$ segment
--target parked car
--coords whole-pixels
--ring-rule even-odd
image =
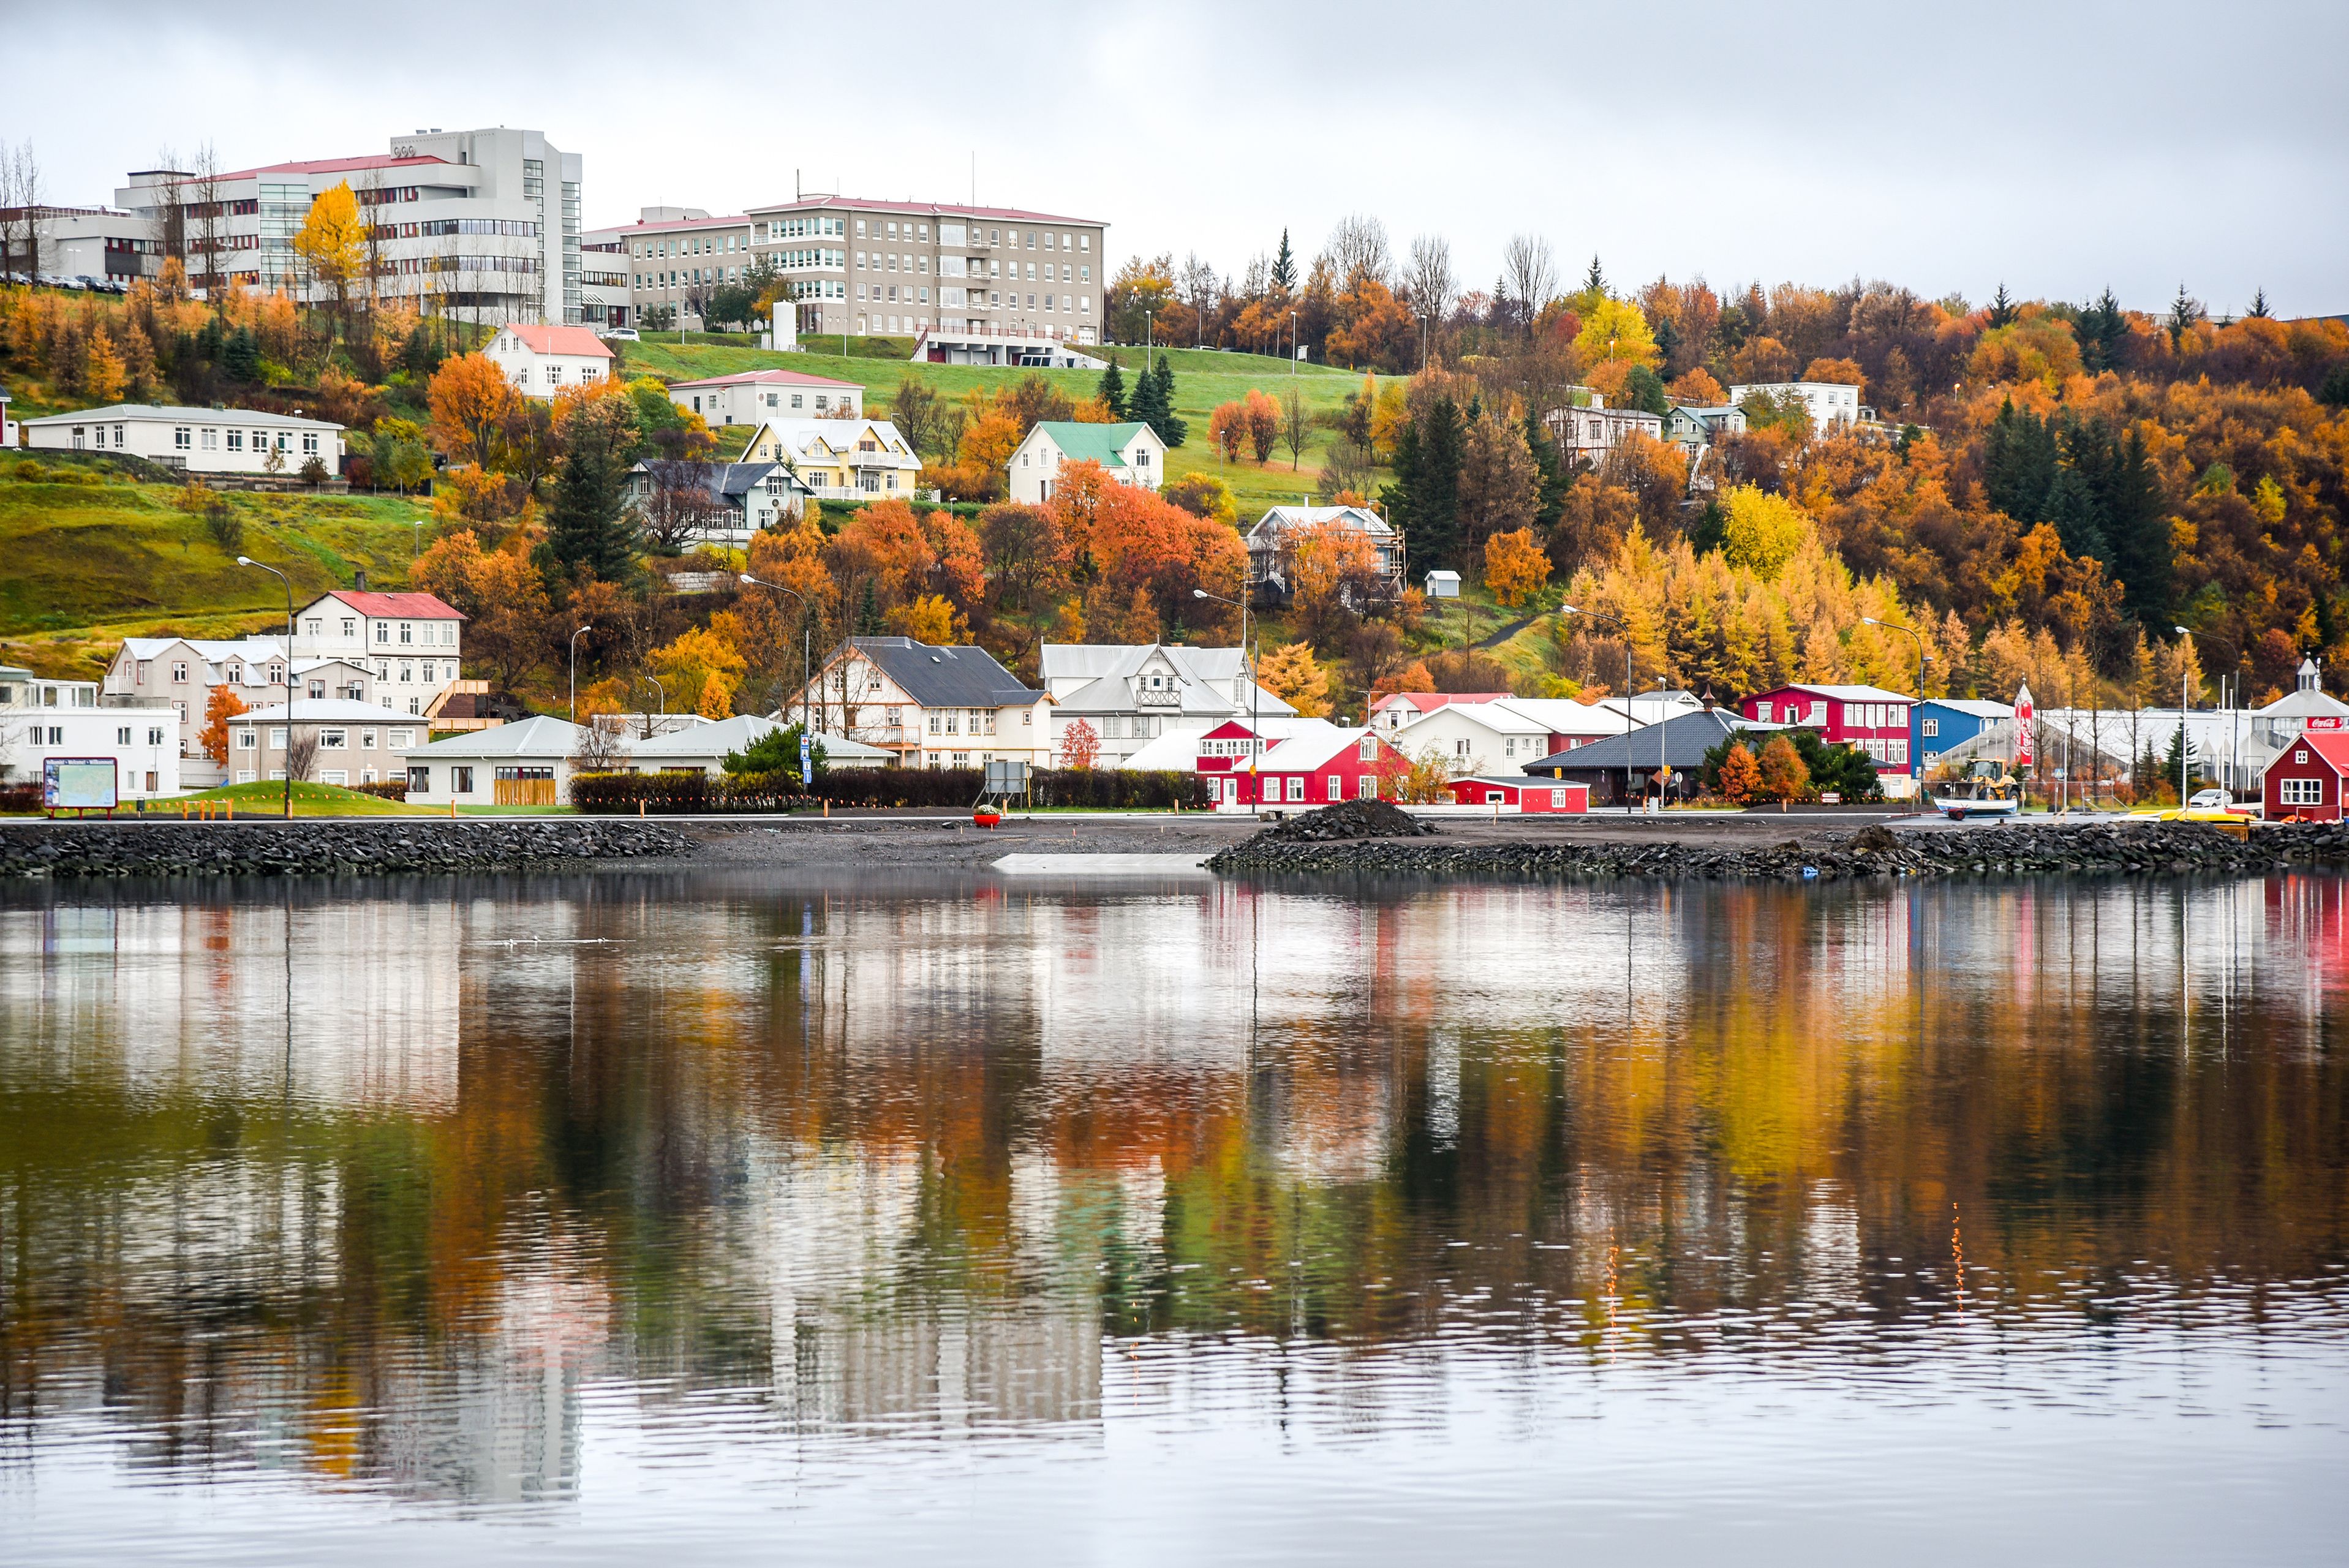
[[[2225,810],[2234,805],[2229,792],[2223,789],[2212,788],[2197,791],[2188,802],[2189,810]]]
[[[606,329],[598,335],[602,339],[632,342],[641,341],[637,329],[623,326]]]

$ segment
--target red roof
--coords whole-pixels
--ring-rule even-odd
[[[1477,704],[1504,699],[1511,696],[1509,692],[1473,693],[1439,693],[1397,692],[1381,698],[1373,707],[1371,712],[1381,712],[1390,705],[1406,700],[1422,714],[1433,712],[1444,707],[1463,704]]]
[[[239,181],[256,178],[262,174],[300,173],[305,174],[346,172],[426,166],[460,167],[440,158],[430,156],[400,157],[386,155],[367,155],[283,163],[245,170],[219,176],[222,181]]]
[[[761,369],[671,384],[671,390],[751,385],[787,385],[818,387],[862,391],[862,385],[786,369]]]
[[[596,336],[593,329],[585,326],[515,324],[503,328],[522,340],[526,347],[538,354],[557,354],[609,359],[614,357],[612,351]]]
[[[369,617],[438,620],[465,620],[466,616],[431,593],[409,592],[385,593],[336,590],[326,596],[338,600]]]
[[[2331,766],[2337,774],[2349,778],[2349,732],[2305,732],[2293,742],[2293,748],[2304,746]],[[2289,751],[2284,757],[2278,758],[2279,763],[2288,761]]]

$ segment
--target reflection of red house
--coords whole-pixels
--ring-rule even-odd
[[[1516,810],[1526,813],[1583,813],[1588,810],[1588,785],[1580,783],[1567,783],[1552,779],[1534,779],[1521,775],[1454,779],[1450,784],[1456,804],[1499,807],[1504,810]]]
[[[2267,819],[2274,821],[2295,816],[2304,820],[2336,821],[2344,819],[2344,787],[2349,780],[2349,732],[2313,730],[2301,736],[2268,767],[2264,778],[2264,807]]]
[[[1351,799],[1374,799],[1392,791],[1381,789],[1381,779],[1400,775],[1408,766],[1400,752],[1367,728],[1342,728],[1322,722],[1269,745],[1249,771],[1245,750],[1248,739],[1246,722],[1236,720],[1204,736],[1198,770],[1207,777],[1219,806],[1237,808],[1282,805],[1306,810]],[[1242,752],[1239,759],[1209,756],[1209,742],[1227,742]],[[1265,739],[1273,740],[1268,722]]]

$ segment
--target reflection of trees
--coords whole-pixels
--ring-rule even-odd
[[[158,1463],[289,1455],[326,1480],[370,1477],[432,1496],[546,1495],[569,1486],[578,1380],[623,1376],[685,1390],[761,1387],[782,1421],[1085,1418],[1100,1408],[1102,1336],[1171,1331],[1402,1342],[1448,1324],[1561,1345],[1703,1347],[1736,1322],[1889,1324],[1952,1311],[1951,1205],[1963,1205],[1969,1310],[2014,1320],[2150,1259],[2176,1285],[2316,1279],[2342,1255],[2349,1100],[2321,1023],[2343,953],[2340,887],[2313,880],[2210,895],[2191,911],[2196,1016],[2180,1034],[2178,907],[2168,891],[1672,892],[1491,886],[1341,900],[1225,887],[1155,901],[877,889],[791,895],[649,875],[295,902],[0,910],[0,1400],[18,1413],[87,1387]],[[285,974],[299,1010],[357,996],[403,1023],[378,1038],[300,1024],[283,1081]],[[453,992],[401,977],[455,975]]]

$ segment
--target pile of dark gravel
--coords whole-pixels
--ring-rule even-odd
[[[1239,849],[1250,844],[1303,843],[1432,836],[1436,830],[1431,823],[1413,817],[1388,801],[1357,799],[1313,810],[1278,823],[1249,838]]]
[[[456,820],[398,819],[382,821],[329,820],[203,824],[80,821],[0,824],[0,879],[367,874],[492,871],[684,854],[697,848],[692,839],[657,824],[597,819],[549,818]]]

